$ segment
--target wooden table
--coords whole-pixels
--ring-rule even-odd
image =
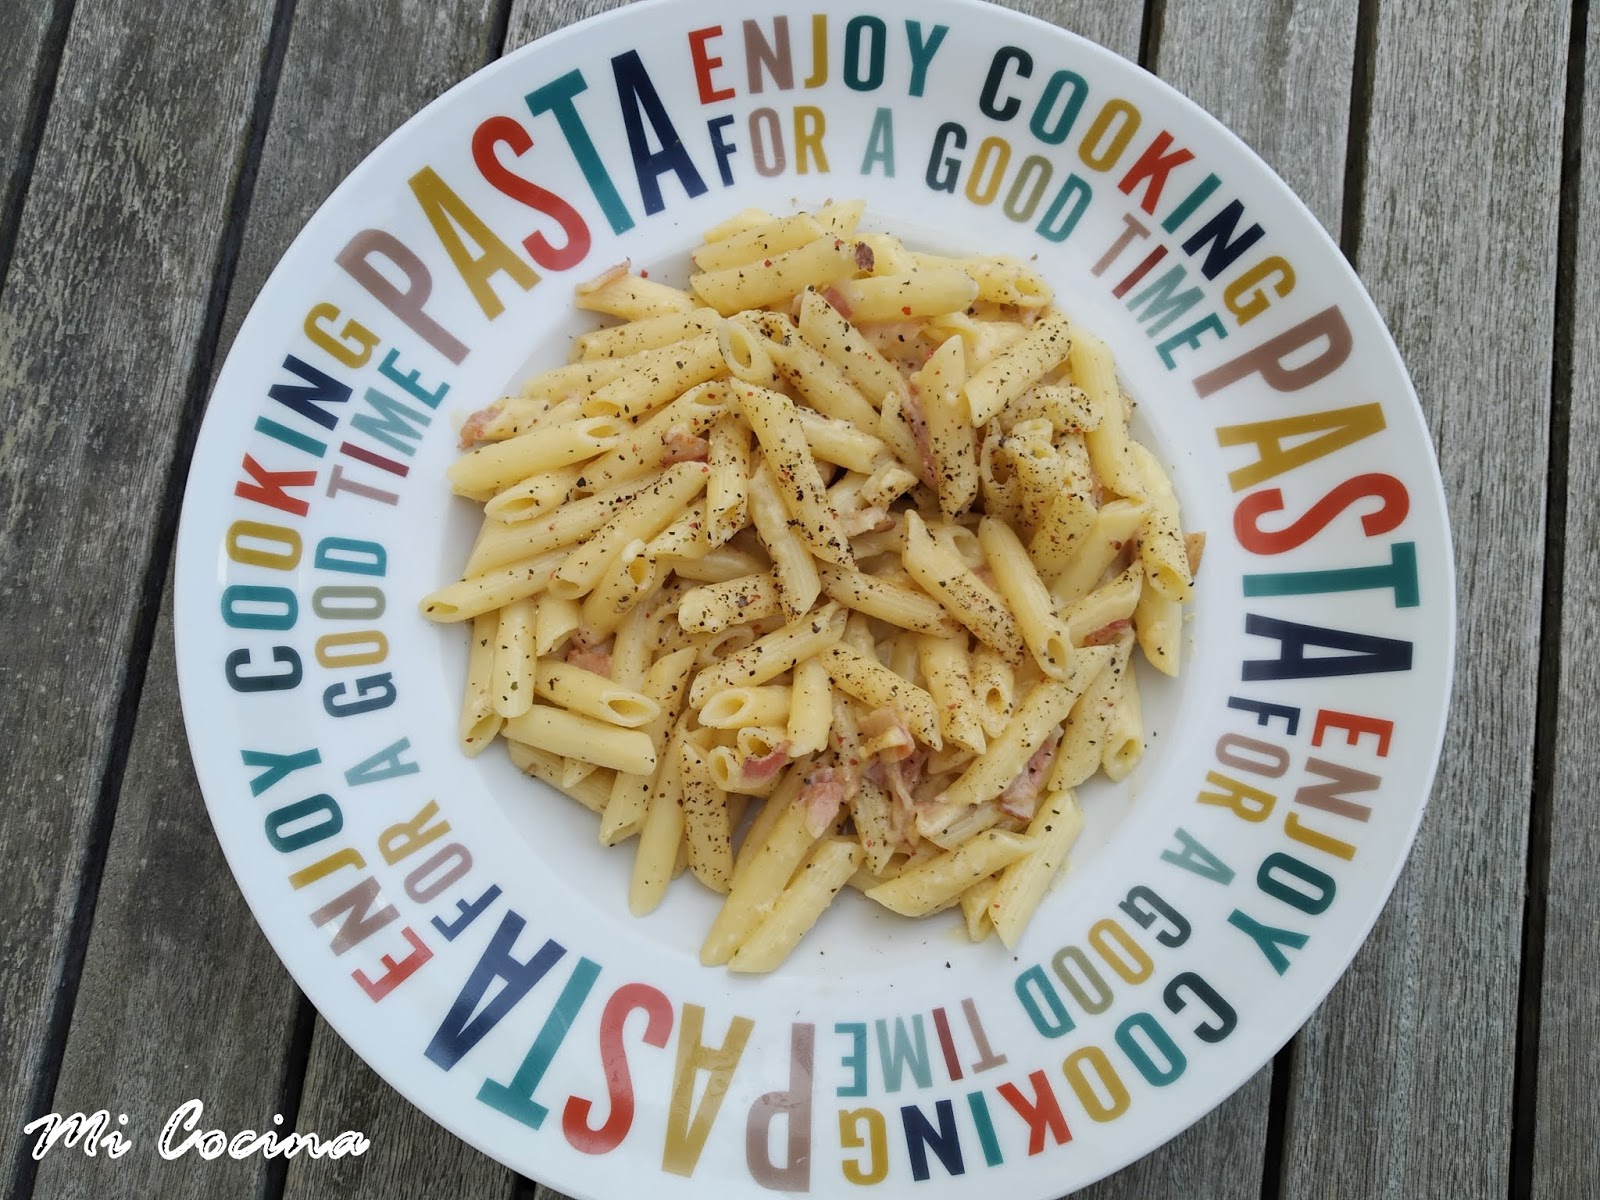
[[[8,0],[0,9],[0,853],[0,1187],[10,1196],[553,1196],[458,1142],[377,1079],[320,1020],[267,947],[224,866],[191,771],[175,683],[170,572],[184,474],[214,373],[271,266],[332,187],[404,117],[490,59],[613,0]],[[1593,781],[1600,770],[1600,677],[1582,650],[1600,635],[1600,465],[1582,451],[1600,437],[1600,70],[1600,26],[1585,0],[1148,0],[1025,0],[1020,6],[1138,59],[1209,109],[1259,149],[1341,242],[1396,334],[1434,431],[1455,527],[1461,609],[1455,710],[1430,811],[1397,892],[1353,968],[1294,1042],[1220,1110],[1154,1155],[1082,1194],[1109,1197],[1585,1197],[1600,1194],[1599,888],[1584,883],[1600,853]],[[148,1130],[193,1095],[222,1128],[261,1127],[275,1111],[303,1129],[364,1129],[373,1145],[364,1158],[164,1162],[149,1143],[117,1162],[62,1150],[35,1164],[20,1129],[34,1115],[108,1106]]]

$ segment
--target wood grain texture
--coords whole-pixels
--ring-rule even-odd
[[[0,1112],[19,1115],[0,1130],[0,1160],[8,1173],[19,1160],[20,1129],[54,1044],[51,1023],[71,951],[74,914],[87,873],[98,864],[103,782],[119,755],[114,739],[162,503],[241,157],[272,10],[268,0],[230,4],[225,19],[192,4],[153,8],[137,0],[87,0],[77,5],[0,308],[0,643],[0,725],[7,745],[0,757],[0,794],[9,798],[0,840],[0,954]]]
[[[1551,826],[1536,1113],[1537,1123],[1533,1165],[1534,1197],[1549,1200],[1586,1194],[1600,1178],[1600,1100],[1594,1083],[1600,1079],[1600,1014],[1594,999],[1596,963],[1600,961],[1600,897],[1593,886],[1594,864],[1600,857],[1600,826],[1594,814],[1596,772],[1600,770],[1600,674],[1591,650],[1600,643],[1600,458],[1600,328],[1591,308],[1600,291],[1600,85],[1594,74],[1600,63],[1600,21],[1591,9],[1587,34],[1576,227],[1572,242],[1577,251],[1568,285],[1571,319],[1569,464],[1557,736],[1551,792]]]
[[[1568,7],[1551,3],[1481,3],[1378,4],[1367,162],[1356,262],[1406,357],[1436,440],[1454,529],[1460,599],[1454,707],[1431,807],[1398,889],[1358,960],[1299,1038],[1286,1134],[1285,1197],[1499,1197],[1507,1195],[1521,934],[1535,717],[1556,246],[1556,205]]]
[[[507,31],[505,50],[510,52],[540,37],[592,16],[626,6],[629,0],[513,0]]]
[[[0,6],[0,269],[4,264],[4,245],[14,204],[19,201],[29,163],[24,152],[34,136],[41,105],[47,101],[49,34],[64,0],[53,3],[17,3]]]
[[[510,1197],[515,1179],[512,1172],[450,1134],[382,1080],[319,1018],[305,1081],[299,1127],[328,1137],[347,1129],[363,1130],[371,1140],[371,1148],[363,1156],[331,1160],[296,1159],[291,1163],[284,1193],[285,1200],[362,1200],[391,1200],[396,1197]]]
[[[1336,239],[1339,233],[1358,3],[1351,0],[1167,0],[1154,71],[1222,121],[1275,169]]]
[[[1126,58],[1136,61],[1139,54],[1144,5],[1123,0],[999,0],[1004,6],[1042,19],[1100,44]]]
[[[264,939],[233,882],[212,832],[185,747],[173,660],[170,579],[145,685],[57,1095],[66,1111],[116,1102],[142,1131],[158,1130],[171,1108],[194,1095],[205,1099],[208,1119],[226,1128],[267,1128],[281,1101],[299,993]],[[223,325],[224,351],[272,267],[328,192],[395,126],[486,59],[492,27],[490,4],[437,6],[421,0],[375,8],[324,0],[300,0],[291,34]],[[162,1162],[146,1136],[139,1149],[118,1162],[57,1152],[40,1165],[36,1196],[156,1195],[205,1197],[249,1194],[261,1185],[262,1160]],[[383,1150],[370,1158],[367,1177],[381,1187],[409,1142],[385,1129],[362,1126]],[[455,1169],[468,1148],[446,1136],[427,1148],[429,1159]],[[307,1097],[321,1130],[353,1126]],[[313,1059],[313,1078],[326,1078],[326,1062]]]

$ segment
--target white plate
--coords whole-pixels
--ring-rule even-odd
[[[1454,605],[1448,524],[1429,438],[1393,342],[1340,253],[1280,180],[1211,117],[1131,64],[1050,25],[964,0],[925,0],[910,20],[825,0],[786,20],[793,65],[750,94],[744,26],[683,0],[658,0],[565,29],[485,69],[425,109],[360,166],[306,227],[265,288],[228,359],[199,440],[179,540],[177,632],[181,683],[195,762],[229,865],[276,950],[323,1014],[368,1062],[437,1121],[511,1167],[581,1197],[755,1195],[775,1187],[833,1193],[849,1181],[946,1197],[998,1185],[1017,1198],[1058,1196],[1136,1159],[1219,1104],[1289,1038],[1347,965],[1386,899],[1421,817],[1443,733],[1452,658]],[[929,247],[1007,253],[1036,261],[1070,314],[1108,338],[1139,407],[1140,431],[1171,469],[1189,526],[1209,532],[1182,680],[1145,679],[1150,748],[1132,780],[1083,789],[1089,830],[1016,952],[966,942],[953,921],[906,922],[847,894],[776,974],[740,979],[696,961],[715,899],[685,879],[646,920],[625,911],[630,852],[597,845],[591,815],[517,774],[499,750],[466,760],[453,741],[465,639],[420,618],[415,601],[457,571],[475,518],[443,485],[457,420],[533,367],[561,362],[576,330],[570,286],[624,257],[680,283],[700,232],[746,205],[779,211],[865,196],[873,222]],[[487,316],[441,246],[408,182],[427,170],[525,263],[532,235],[542,281],[525,291],[503,273],[491,281],[503,311]],[[391,260],[368,287],[338,264],[357,247],[405,258],[432,280],[420,318],[374,293],[402,282]],[[630,156],[623,96],[638,113],[656,174],[639,175]],[[690,1067],[726,1047],[721,1104]],[[501,136],[499,189],[475,166],[474,143]],[[568,203],[587,233],[571,243],[553,205],[512,172]],[[1273,475],[1248,437],[1281,436]],[[1230,244],[1202,235],[1238,203]],[[766,5],[754,24],[776,45],[779,20]],[[1246,815],[1208,800],[1232,789]]]

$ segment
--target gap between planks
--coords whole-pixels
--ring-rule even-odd
[[[1557,221],[1557,253],[1551,381],[1551,407],[1545,506],[1545,572],[1540,624],[1540,645],[1524,913],[1520,963],[1508,1195],[1511,1200],[1529,1200],[1533,1196],[1547,904],[1550,883],[1553,791],[1558,730],[1570,449],[1570,420],[1573,380],[1575,280],[1580,193],[1586,50],[1590,0],[1574,0],[1570,20]]]

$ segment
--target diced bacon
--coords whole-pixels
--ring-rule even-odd
[[[1125,617],[1108,623],[1086,634],[1081,644],[1087,646],[1109,645],[1119,640],[1123,634],[1131,628],[1131,621]]]
[[[770,780],[788,761],[788,743],[783,741],[765,755],[746,758],[741,765],[741,775],[746,782],[761,783]]]
[[[1053,764],[1059,741],[1059,734],[1053,734],[1032,756],[1024,768],[999,797],[999,805],[1004,812],[1023,820],[1031,819],[1036,810],[1041,789]]]
[[[848,320],[852,314],[852,307],[847,299],[832,285],[824,288],[821,294],[824,300],[842,316]]]
[[[466,449],[481,439],[483,430],[499,416],[502,408],[502,401],[498,401],[472,414],[463,425],[460,432],[460,447]]]
[[[1185,535],[1185,550],[1191,578],[1198,574],[1206,544],[1206,532],[1192,532]]]
[[[663,465],[668,466],[683,462],[707,462],[709,455],[709,445],[707,440],[681,428],[673,427],[664,437]]]
[[[565,660],[568,664],[610,679],[613,669],[612,654],[607,650],[574,645],[565,656]]]
[[[908,389],[907,396],[903,406],[903,413],[916,445],[926,481],[934,481],[937,477],[937,469],[932,452],[930,435],[917,386],[913,383]]]
[[[854,249],[854,257],[857,268],[864,272],[871,272],[875,265],[875,255],[871,247],[863,242],[856,242]]]
[[[843,807],[849,803],[858,790],[858,782],[853,771],[839,767],[821,767],[810,772],[794,802],[805,810],[804,825],[811,837],[819,837],[829,829],[837,819]]]

